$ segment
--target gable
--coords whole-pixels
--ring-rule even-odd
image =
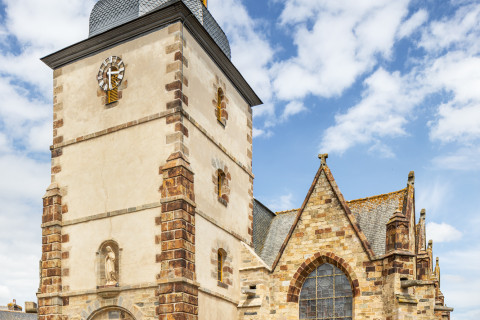
[[[331,173],[330,169],[326,165],[322,165],[316,175],[302,206],[298,211],[289,232],[282,245],[272,266],[272,271],[276,267],[287,245],[292,237],[299,238],[304,238],[303,241],[310,242],[315,242],[316,246],[320,245],[318,239],[326,238],[341,240],[345,238],[347,231],[349,239],[353,237],[357,239],[360,245],[361,250],[371,259],[375,256],[366,237],[363,233],[355,217],[351,212]],[[302,231],[298,230],[299,220],[303,225],[301,226],[309,228]],[[335,215],[336,222],[331,219],[331,214]],[[317,246],[316,250],[322,249]]]

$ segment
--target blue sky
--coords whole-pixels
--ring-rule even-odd
[[[427,209],[427,234],[434,242],[434,254],[440,257],[442,272],[442,288],[448,306],[455,307],[452,320],[480,319],[480,235],[480,196],[480,2],[464,0],[355,0],[209,0],[209,8],[230,39],[233,61],[265,103],[254,110],[254,150],[255,196],[274,210],[297,208],[301,205],[319,164],[317,153],[330,153],[328,163],[346,200],[399,190],[405,187],[409,170],[416,173],[416,209]],[[95,0],[0,0],[0,200],[3,204],[0,216],[0,306],[15,298],[19,301],[34,300],[38,282],[38,262],[40,255],[40,232],[41,198],[49,182],[49,147],[51,143],[52,89],[51,71],[39,61],[40,57],[88,37],[88,14]]]

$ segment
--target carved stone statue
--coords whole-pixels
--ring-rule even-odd
[[[116,260],[116,256],[111,247],[107,245],[106,249],[105,262],[105,270],[106,284],[107,286],[116,285],[118,280],[118,278],[115,265]]]

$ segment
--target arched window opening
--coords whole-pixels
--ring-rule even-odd
[[[330,264],[325,263],[309,274],[303,285],[300,295],[299,302],[299,319],[330,320],[338,319],[347,320],[352,320],[353,310],[353,293],[351,285],[346,275],[341,270]]]
[[[221,88],[219,88],[217,92],[217,120],[221,122],[222,122],[222,106],[223,96],[224,96],[223,92]]]
[[[223,273],[225,259],[226,257],[226,253],[224,250],[220,249],[219,249],[217,253],[217,258],[218,262],[217,269],[217,279],[219,282],[223,282],[224,280],[224,271]]]
[[[223,187],[225,183],[225,174],[222,170],[218,170],[218,175],[217,173],[218,179],[217,184],[218,192],[218,196],[221,198],[224,192],[224,188]]]

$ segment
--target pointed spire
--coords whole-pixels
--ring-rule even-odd
[[[417,248],[418,252],[425,252],[427,248],[426,247],[426,222],[425,224],[426,216],[426,210],[422,209],[420,213],[420,217],[419,222],[417,226]]]
[[[429,240],[427,249],[427,253],[429,258],[429,274],[432,275],[432,271],[433,265],[432,267],[433,259],[433,240]]]
[[[439,257],[437,257],[436,260],[436,264],[434,272],[435,277],[438,282],[438,286],[440,289],[440,270],[439,261]]]
[[[324,154],[319,154],[318,156],[320,160],[321,158],[321,166],[327,166],[326,159],[328,158],[328,154],[326,153]]]
[[[412,186],[414,186],[415,180],[415,176],[414,171],[410,171],[408,177],[408,184]]]

